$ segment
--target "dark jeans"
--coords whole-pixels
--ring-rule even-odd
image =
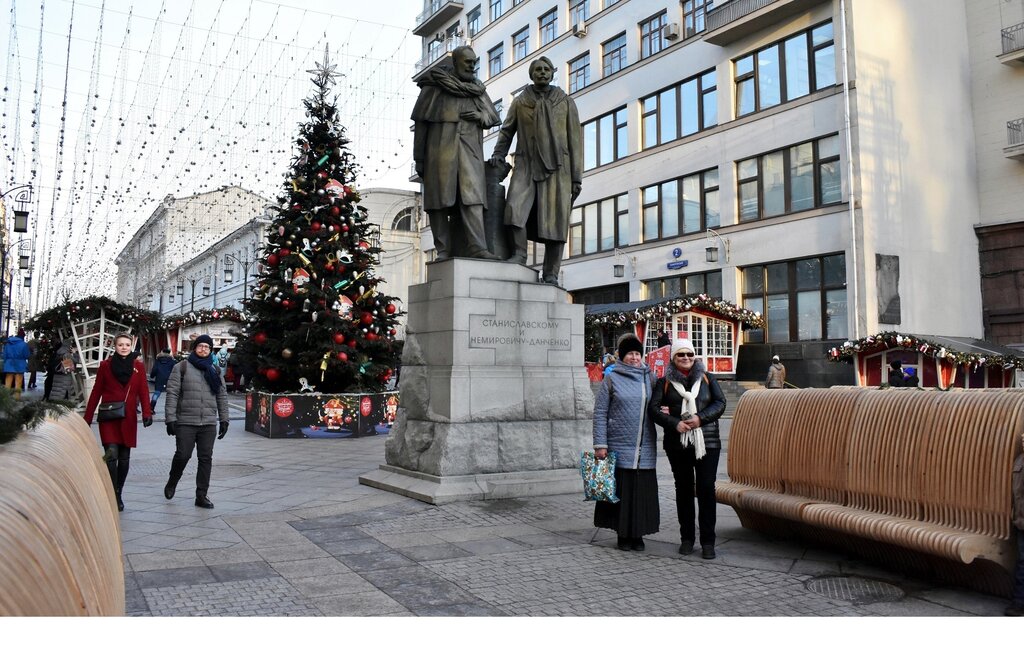
[[[170,481],[176,485],[192,455],[193,447],[197,450],[198,466],[196,480],[196,497],[199,498],[207,495],[211,475],[213,450],[217,427],[216,425],[197,426],[178,424],[176,428],[176,450],[173,457],[170,472]]]
[[[1016,529],[1017,545],[1018,552],[1014,586],[1012,599],[1015,604],[1020,606],[1024,606],[1024,530]]]
[[[692,447],[665,449],[674,475],[677,512],[680,528],[680,537],[683,542],[693,542],[695,538],[695,509],[694,492],[699,515],[696,521],[699,525],[699,539],[701,545],[715,544],[716,507],[715,483],[721,449],[707,449],[705,456],[697,460],[692,446]]]

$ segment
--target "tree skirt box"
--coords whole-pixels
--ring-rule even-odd
[[[398,392],[325,394],[315,393],[272,393],[252,391],[246,393],[246,430],[270,438],[339,438],[362,437],[386,434],[390,432],[398,411]]]

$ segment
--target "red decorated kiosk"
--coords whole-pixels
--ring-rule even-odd
[[[887,383],[890,362],[901,361],[903,369],[914,368],[920,380],[920,387],[951,388],[1003,388],[1020,386],[1018,371],[1024,369],[1024,353],[986,340],[962,337],[934,336],[922,337],[911,333],[884,332],[856,340],[851,340],[829,350],[829,358],[834,361],[853,362],[858,386],[879,386]]]

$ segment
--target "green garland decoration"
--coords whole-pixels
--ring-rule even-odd
[[[220,321],[228,321],[242,323],[247,321],[246,314],[231,306],[214,309],[205,309],[172,316],[165,317],[160,327],[163,330],[169,330],[181,327]]]
[[[620,326],[650,319],[667,317],[676,313],[693,310],[714,314],[739,322],[744,330],[753,329],[763,329],[765,325],[764,318],[760,312],[752,311],[725,300],[711,297],[705,294],[669,298],[658,303],[629,311],[606,313],[585,316],[585,325],[590,326]]]
[[[848,340],[838,347],[831,348],[826,355],[830,361],[852,363],[856,354],[864,352],[874,352],[889,349],[899,349],[919,352],[926,356],[947,360],[956,365],[968,365],[973,369],[983,365],[1000,367],[1006,369],[1024,366],[1024,357],[1013,355],[970,353],[958,352],[932,340],[892,331],[887,331],[864,337],[857,340]]]
[[[24,323],[26,330],[41,331],[56,331],[59,327],[66,326],[69,321],[76,322],[99,318],[102,309],[108,318],[130,325],[137,334],[160,329],[161,317],[157,312],[138,308],[117,302],[107,297],[94,295],[72,302],[67,302],[38,313]]]

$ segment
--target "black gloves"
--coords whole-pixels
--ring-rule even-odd
[[[223,439],[226,434],[228,430],[229,425],[229,421],[221,421],[219,428],[219,433],[217,437],[219,439]]]
[[[167,422],[166,425],[167,430],[167,434],[170,436],[174,436],[176,433],[175,427],[175,423],[173,422]]]
[[[143,425],[143,427],[148,427],[152,425],[153,421],[152,417],[145,417],[142,419]]]

